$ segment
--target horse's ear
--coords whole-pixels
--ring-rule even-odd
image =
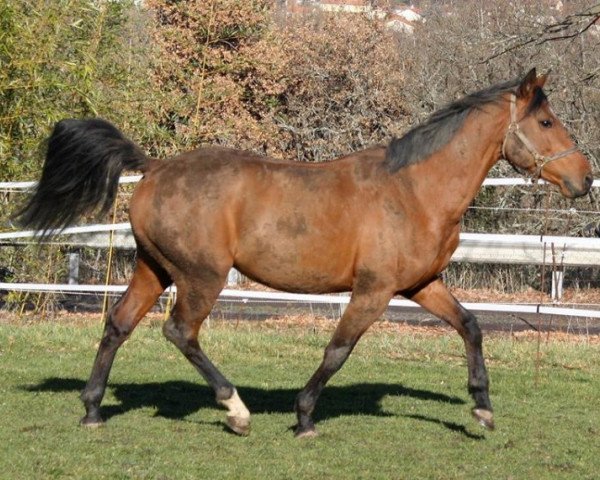
[[[535,89],[539,87],[537,74],[535,68],[532,68],[527,74],[521,82],[518,89],[518,96],[526,98],[530,97],[533,93]],[[545,77],[542,81],[545,82]]]
[[[538,75],[536,83],[539,88],[543,88],[551,72],[549,71],[539,76]]]

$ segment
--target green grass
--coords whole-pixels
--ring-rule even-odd
[[[425,335],[408,330],[370,332],[363,339],[344,368],[335,376],[321,398],[316,416],[319,438],[295,440],[291,430],[295,422],[292,407],[295,395],[316,368],[330,334],[306,328],[279,329],[215,324],[202,330],[202,344],[209,355],[233,381],[253,415],[252,434],[244,439],[227,432],[223,425],[225,411],[216,406],[212,394],[194,370],[162,336],[156,325],[141,326],[117,355],[102,410],[108,421],[104,428],[87,429],[77,426],[84,410],[77,396],[87,379],[101,329],[100,325],[0,323],[0,479],[74,478],[79,479],[226,479],[328,479],[332,478],[399,479],[588,479],[597,478],[600,465],[597,448],[600,431],[600,344],[550,341],[541,345],[541,363],[536,370],[536,341],[489,335],[485,342],[498,430],[486,433],[470,418],[471,400],[466,392],[466,370],[461,341],[455,334]]]

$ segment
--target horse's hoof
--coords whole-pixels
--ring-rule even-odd
[[[250,420],[246,418],[237,417],[231,416],[227,416],[227,427],[235,433],[241,436],[248,436],[250,433]]]
[[[100,418],[93,418],[86,416],[84,416],[80,421],[80,426],[91,428],[96,428],[100,427],[104,425],[104,421]]]
[[[494,430],[495,426],[493,418],[493,413],[488,410],[479,408],[475,408],[471,411],[476,420],[484,427],[489,430]]]
[[[318,436],[319,435],[315,428],[310,428],[301,430],[297,429],[295,432],[295,438],[314,438]]]

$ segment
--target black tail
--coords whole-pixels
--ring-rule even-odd
[[[46,156],[40,180],[34,192],[21,210],[16,213],[15,217],[22,226],[41,232],[41,236],[48,236],[52,229],[63,229],[77,220],[84,214],[97,211],[101,214],[109,210],[115,199],[120,175],[123,170],[144,170],[147,164],[147,157],[139,148],[110,123],[101,119],[76,120],[68,119],[57,123],[48,141]]]

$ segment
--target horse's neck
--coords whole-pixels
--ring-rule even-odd
[[[461,128],[451,141],[428,159],[414,165],[412,172],[421,187],[416,194],[421,196],[422,203],[438,215],[442,215],[451,223],[458,223],[479,190],[491,167],[497,162],[501,155],[501,147],[508,124],[508,116],[499,106],[492,106],[482,111],[476,111],[471,113]]]

